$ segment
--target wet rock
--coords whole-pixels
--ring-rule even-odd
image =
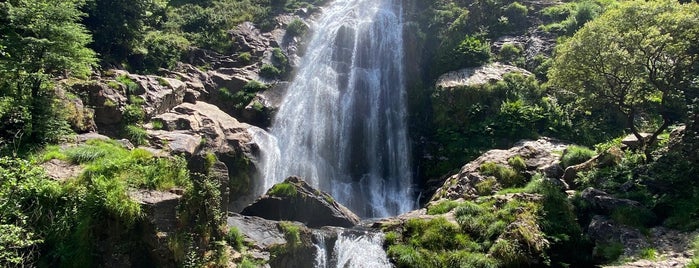
[[[622,139],[621,143],[627,147],[628,148],[634,149],[639,147],[640,145],[640,141],[635,135],[631,134]],[[649,141],[649,140],[652,135],[652,133],[639,133],[645,142]]]
[[[334,226],[345,227],[351,227],[359,223],[359,218],[345,207],[334,201],[330,195],[313,188],[300,178],[296,177],[289,177],[282,183],[276,185],[260,198],[241,212],[242,215],[257,216],[272,220],[285,220],[302,222],[310,227]]]

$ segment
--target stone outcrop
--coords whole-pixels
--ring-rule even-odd
[[[343,227],[351,227],[359,223],[359,218],[349,210],[340,204],[334,201],[332,197],[325,193],[313,188],[300,178],[296,177],[289,177],[282,183],[276,185],[270,189],[267,193],[241,212],[242,215],[256,216],[272,220],[284,220],[301,222],[310,227],[334,226]]]
[[[581,193],[581,197],[592,205],[593,208],[604,212],[607,214],[610,214],[614,211],[621,208],[640,209],[644,209],[643,205],[636,201],[628,199],[617,198],[610,195],[603,191],[592,188],[587,188]]]
[[[190,168],[193,172],[208,173],[206,162],[207,154],[212,154],[225,166],[219,166],[217,174],[222,185],[222,193],[228,193],[235,198],[231,198],[231,209],[237,210],[256,198],[249,193],[255,186],[252,176],[255,169],[252,159],[257,157],[259,149],[252,139],[251,130],[264,131],[256,127],[240,122],[215,106],[198,100],[196,103],[183,103],[170,111],[153,118],[154,123],[162,127],[162,129],[154,129],[152,124],[147,125],[147,131],[154,145],[176,154],[184,155],[190,162]],[[227,176],[222,175],[227,172]]]
[[[431,201],[437,201],[443,199],[448,199],[455,200],[460,198],[473,199],[479,196],[476,185],[490,177],[480,173],[479,169],[482,164],[489,162],[509,167],[508,160],[516,156],[522,157],[526,166],[522,172],[530,176],[534,173],[542,173],[551,178],[559,178],[563,172],[559,164],[560,160],[560,155],[553,152],[562,152],[568,145],[559,141],[547,138],[542,138],[535,141],[520,141],[513,147],[507,150],[490,150],[478,158],[468,163],[461,168],[459,172],[448,177],[432,196]],[[498,181],[494,189],[500,186]]]
[[[247,254],[253,258],[268,264],[262,267],[313,267],[315,258],[315,249],[313,243],[314,236],[310,229],[298,223],[287,222],[283,223],[276,221],[267,220],[262,218],[231,213],[227,219],[228,226],[237,228],[245,237],[246,244],[250,245],[247,250]],[[292,235],[285,229],[285,225],[298,230],[298,237],[299,241],[290,241]]]
[[[451,88],[463,86],[472,86],[486,84],[491,81],[497,81],[502,80],[503,75],[513,72],[518,72],[528,76],[532,75],[531,73],[523,69],[517,67],[495,62],[497,63],[491,63],[484,66],[472,68],[465,68],[460,70],[447,73],[439,77],[436,84],[437,87],[446,88]]]

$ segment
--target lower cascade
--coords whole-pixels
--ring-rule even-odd
[[[310,184],[327,192],[359,216],[372,218],[396,215],[413,209],[415,205],[412,188],[412,176],[406,118],[406,97],[403,64],[403,31],[402,0],[337,0],[326,6],[321,17],[312,26],[313,32],[304,56],[299,64],[296,77],[291,83],[272,125],[269,136],[262,133],[254,133],[255,141],[261,148],[261,174],[265,183],[257,190],[260,194],[289,176],[301,176]]]
[[[322,233],[315,233],[314,236],[317,241],[315,245],[316,249],[315,268],[342,268],[346,267],[365,268],[371,268],[392,267],[382,246],[383,242],[383,235],[380,233],[375,233],[360,231],[342,231],[338,230],[336,239],[333,246],[327,244],[328,241]]]

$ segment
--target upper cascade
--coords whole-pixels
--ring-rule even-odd
[[[302,176],[313,186],[328,192],[340,202],[362,217],[385,217],[409,211],[415,207],[412,186],[412,171],[406,119],[406,91],[403,62],[404,55],[402,5],[401,0],[337,0],[327,6],[322,15],[312,26],[313,32],[305,55],[302,59],[297,73],[273,122],[269,137],[260,132],[255,138],[262,150],[262,175],[265,181],[260,193],[289,176]]]

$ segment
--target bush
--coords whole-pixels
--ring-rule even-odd
[[[283,72],[274,66],[269,64],[265,64],[261,67],[260,72],[260,76],[266,78],[270,79],[279,78]]]
[[[137,125],[127,125],[124,129],[124,136],[136,146],[145,145],[148,143],[148,134],[146,130],[142,127]]]
[[[491,195],[496,189],[497,182],[495,178],[491,177],[489,177],[479,182],[475,185],[478,195],[482,196]]]
[[[287,34],[291,35],[292,36],[301,36],[305,35],[308,30],[308,27],[302,20],[298,19],[294,19],[288,24],[287,29]]]
[[[248,52],[243,52],[238,55],[238,59],[242,62],[246,64],[248,64],[252,62],[252,55]]]
[[[130,104],[126,106],[125,107],[123,113],[122,112],[123,121],[127,124],[142,123],[146,116],[145,112],[141,106],[136,104]]]
[[[135,62],[131,61],[133,67],[140,71],[154,72],[161,68],[173,68],[183,53],[190,46],[190,42],[186,38],[179,34],[157,31],[150,31],[145,35],[144,42],[145,53],[142,55],[143,59],[140,66],[134,66]]]
[[[519,154],[508,159],[508,164],[513,168],[518,171],[525,171],[527,167],[525,161]]]
[[[498,54],[499,54],[500,61],[502,61],[508,63],[514,63],[521,55],[521,49],[516,45],[512,43],[507,43],[502,45]]]
[[[229,228],[229,230],[227,234],[227,241],[229,245],[238,251],[242,251],[244,244],[244,237],[240,230],[234,226]]]
[[[570,145],[565,151],[561,159],[561,164],[563,168],[583,163],[588,160],[595,156],[595,151],[585,147],[580,146]]]

